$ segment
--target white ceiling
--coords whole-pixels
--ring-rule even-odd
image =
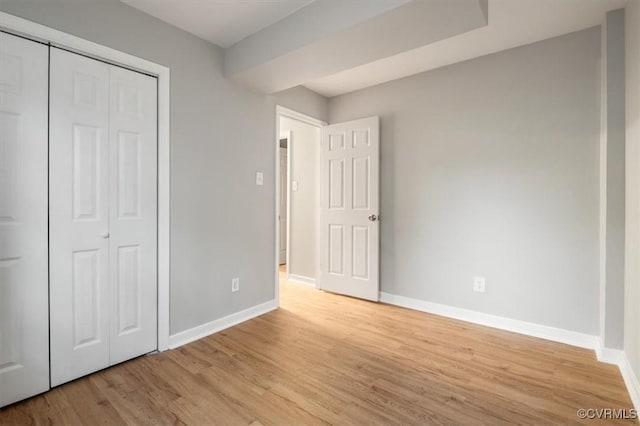
[[[373,62],[309,82],[305,86],[325,96],[330,97],[455,63],[587,28],[601,24],[606,11],[617,9],[625,6],[627,0],[489,0],[489,25],[481,28]]]
[[[229,47],[246,37],[273,24],[314,1],[315,0],[121,0],[122,2],[224,48]]]

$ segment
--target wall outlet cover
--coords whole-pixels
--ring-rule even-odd
[[[474,277],[473,280],[473,288],[474,292],[479,292],[484,293],[485,291],[485,278],[483,277]]]

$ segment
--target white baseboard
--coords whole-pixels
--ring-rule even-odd
[[[315,288],[316,286],[316,279],[303,276],[294,274],[289,274],[288,279],[288,281],[294,282],[300,284],[307,285]]]
[[[640,411],[640,384],[625,354],[622,350],[603,348],[597,336],[590,335],[513,319],[492,315],[474,311],[381,292],[380,297],[381,302],[490,327],[590,349],[595,351],[600,362],[618,365],[635,408]],[[173,335],[169,336],[169,348],[173,349],[272,311],[278,308],[278,300],[272,300],[267,302]],[[289,280],[315,286],[315,280],[305,277],[298,281],[299,276],[292,275]]]
[[[597,336],[577,332],[493,315],[431,302],[380,292],[380,298],[381,302],[442,316],[448,317],[481,325],[517,333],[594,350],[598,347],[599,340]]]
[[[598,344],[595,350],[598,361],[609,364],[620,365],[622,361],[625,356],[624,351],[619,349],[613,349],[604,347],[601,340],[599,338]]]
[[[174,349],[181,346],[210,335],[251,319],[269,312],[278,308],[278,301],[274,299],[247,309],[216,320],[192,328],[175,334],[169,337],[169,348]]]
[[[618,366],[632,401],[636,410],[640,410],[640,384],[623,350],[604,348],[598,336],[590,335],[513,319],[501,317],[474,311],[381,292],[380,297],[381,302],[455,319],[539,338],[594,350],[597,356],[598,361]]]
[[[634,372],[626,355],[624,353],[618,365],[633,404],[636,410],[640,411],[640,383],[637,376]]]

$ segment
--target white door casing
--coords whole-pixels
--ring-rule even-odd
[[[321,154],[321,228],[320,237],[321,247],[320,264],[322,289],[328,291],[375,301],[379,300],[379,117],[372,117],[323,127]]]
[[[157,349],[157,113],[157,82],[155,78],[111,65],[110,78],[109,139],[110,143],[109,208],[110,236],[109,240],[110,334],[110,365],[115,364]]]
[[[49,389],[48,325],[47,224],[47,141],[48,46],[0,32],[0,407]]]
[[[54,386],[109,366],[109,132],[108,128],[109,106],[109,65],[75,54],[55,48],[51,50],[50,103],[50,305],[51,333],[51,381]]]
[[[279,214],[280,224],[280,264],[282,265],[286,263],[287,255],[287,219],[288,221],[287,212],[288,214],[287,208],[288,190],[287,161],[289,144],[287,141],[287,148],[280,147],[280,161],[279,165],[280,169],[280,201],[279,199],[280,206]]]
[[[51,52],[50,209],[51,311],[51,382],[55,386],[157,348],[157,103],[156,79],[55,48]]]

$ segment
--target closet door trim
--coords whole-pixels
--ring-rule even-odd
[[[169,318],[170,258],[170,69],[164,66],[48,27],[4,12],[0,12],[0,30],[83,55],[112,64],[157,77],[158,81],[158,257],[157,261],[158,283],[158,351],[169,350],[170,325]]]

